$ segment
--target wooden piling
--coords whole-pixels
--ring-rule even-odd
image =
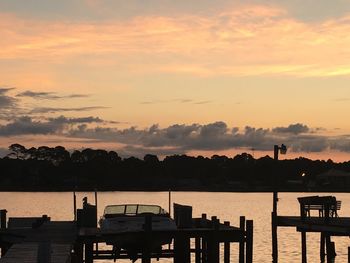
[[[0,229],[5,229],[7,226],[6,222],[7,220],[7,216],[6,218],[7,212],[7,210],[3,209],[1,210],[0,211]]]
[[[207,263],[208,261],[208,247],[207,243],[208,244],[207,240],[209,239],[205,238],[202,238],[202,246],[201,255],[202,263]]]
[[[168,192],[168,202],[169,216],[171,216],[171,189],[169,189]]]
[[[142,263],[150,263],[151,261],[151,253],[150,249],[148,245],[150,242],[151,237],[152,233],[152,216],[153,215],[149,214],[145,216],[144,229],[145,233],[146,231],[146,237],[145,235],[146,240],[146,244],[144,248],[143,246],[142,253]]]
[[[273,212],[276,212],[277,215],[277,208],[278,196],[278,192],[274,191],[273,194]]]
[[[38,247],[37,256],[37,263],[51,263],[51,243],[49,242],[41,242]]]
[[[190,239],[182,234],[180,233],[178,233],[174,240],[174,263],[190,263]]]
[[[88,263],[93,263],[93,242],[89,241],[91,242],[86,242],[85,245],[85,261],[83,262]]]
[[[301,244],[302,250],[302,263],[307,263],[307,252],[306,237],[306,233],[307,232],[303,231],[301,233],[301,240],[302,246]]]
[[[150,251],[146,249],[145,248],[142,252],[142,258],[141,262],[144,263],[151,263],[151,258]]]
[[[323,232],[321,232],[320,237],[320,259],[321,263],[325,261],[325,236]]]
[[[224,263],[229,263],[230,261],[230,242],[225,242],[224,245]],[[224,224],[226,226],[230,226],[230,222],[229,221],[225,221]],[[241,248],[241,242],[240,244],[240,250]],[[244,251],[244,246],[243,249]],[[240,251],[241,253],[241,250]]]
[[[195,240],[195,263],[201,263],[201,239],[200,237],[196,237]]]
[[[3,209],[1,210],[0,211],[0,229],[6,229],[7,227],[7,217],[6,219],[7,210]],[[5,255],[8,249],[8,248],[9,247],[4,244],[0,244],[1,253],[1,257]]]
[[[272,212],[271,216],[272,232],[272,261],[273,263],[277,263],[278,261],[278,244],[277,227],[277,216],[276,212]]]
[[[239,263],[244,263],[245,255],[245,240],[241,240],[239,244]],[[242,216],[240,218],[240,228],[244,233],[245,229],[245,218],[246,217]]]
[[[246,223],[246,263],[252,263],[253,261],[253,221],[251,220],[247,220]]]
[[[73,195],[73,209],[74,217],[74,221],[77,221],[77,211],[76,198],[76,194],[74,190]]]
[[[329,234],[326,234],[325,239],[326,247],[327,263],[331,263],[333,258],[332,256],[331,247],[331,238]]]
[[[174,203],[174,219],[176,224],[178,228],[188,228],[192,227],[192,208],[191,206],[187,206]]]
[[[76,242],[74,245],[74,252],[75,258],[74,256],[75,260],[74,263],[83,263],[83,243],[79,242]]]
[[[219,225],[220,223],[216,216],[212,216],[212,225],[213,231],[209,237],[208,244],[207,243],[208,262],[213,263],[219,263],[220,259],[220,248],[218,240],[218,235]]]
[[[335,246],[335,242],[331,242],[330,244],[330,248],[331,252],[330,250],[332,258],[335,258],[337,254],[336,253]]]
[[[350,263],[350,247],[348,247],[348,263]]]

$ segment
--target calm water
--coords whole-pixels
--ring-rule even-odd
[[[172,192],[172,201],[193,206],[194,217],[199,217],[202,213],[206,213],[210,216],[215,215],[222,221],[230,221],[232,225],[239,226],[239,216],[244,215],[248,219],[254,219],[254,262],[271,262],[271,241],[270,218],[272,207],[272,194],[266,193],[222,193]],[[0,192],[0,209],[4,208],[8,210],[8,216],[40,216],[47,213],[53,220],[73,220],[73,210],[72,193],[14,193]],[[98,194],[98,215],[102,215],[105,204],[135,203],[158,204],[167,209],[168,205],[168,192],[105,192]],[[279,228],[279,258],[282,263],[292,263],[301,262],[300,235],[294,228]],[[309,193],[279,193],[278,211],[280,215],[298,215],[299,207],[296,198],[300,196],[313,195]],[[319,262],[319,234],[307,234],[308,246],[308,262]],[[347,248],[350,244],[349,238],[345,237],[332,238],[336,242],[337,263],[347,262]],[[337,198],[342,201],[342,208],[339,215],[350,216],[350,194],[336,194]],[[94,193],[77,193],[78,207],[80,207],[83,196],[88,196],[90,202],[94,203]],[[238,245],[232,245],[233,259],[237,258]],[[98,261],[102,262],[113,262],[111,261]]]

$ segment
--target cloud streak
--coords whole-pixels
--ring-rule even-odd
[[[341,76],[350,74],[350,54],[347,50],[350,44],[350,38],[343,33],[350,31],[349,16],[308,23],[295,19],[282,7],[255,5],[238,5],[237,7],[209,15],[198,15],[180,14],[176,16],[147,15],[120,20],[92,22],[85,21],[72,24],[68,22],[53,22],[21,18],[11,15],[0,14],[0,24],[2,39],[2,48],[0,52],[0,59],[18,59],[58,61],[78,60],[88,55],[94,64],[107,65],[122,63],[127,70],[134,72],[161,72],[188,74],[200,76],[226,75],[239,76],[266,75],[309,76]],[[147,64],[136,62],[138,57],[143,57]],[[331,56],[333,63],[328,63]],[[114,59],[117,55],[119,63]]]
[[[29,91],[27,90],[16,95],[16,97],[29,97],[35,99],[39,99],[54,100],[61,99],[80,98],[84,98],[89,97],[89,95],[81,94],[60,95],[59,94],[58,96],[56,92],[41,92]]]
[[[170,103],[174,103],[187,104],[185,103],[192,104],[207,104],[212,102],[211,100],[199,101],[198,101],[191,99],[173,99],[171,100],[154,100],[144,101],[140,102],[140,104],[149,105]]]
[[[90,106],[88,107],[72,107],[68,108],[60,107],[39,107],[35,108],[30,111],[30,114],[42,114],[49,113],[68,112],[73,112],[92,111],[94,110],[105,109],[109,107],[99,106]]]

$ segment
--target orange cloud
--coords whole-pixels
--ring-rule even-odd
[[[209,16],[184,15],[179,17],[151,16],[137,17],[126,21],[80,22],[69,23],[69,21],[57,22],[21,18],[7,14],[0,14],[0,59],[39,61],[44,60],[48,63],[65,63],[73,59],[76,63],[87,55],[91,62],[81,61],[82,64],[88,63],[92,64],[96,63],[100,66],[118,64],[122,64],[126,70],[134,72],[170,72],[192,74],[201,76],[218,75],[246,76],[253,75],[287,75],[304,77],[313,76],[337,76],[350,74],[350,37],[345,32],[350,32],[350,16],[316,23],[307,23],[296,20],[289,16],[286,10],[270,6],[239,6],[227,11]]]

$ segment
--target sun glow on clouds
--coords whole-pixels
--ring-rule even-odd
[[[142,16],[123,21],[122,20],[95,22],[55,22],[21,18],[8,14],[0,14],[1,51],[0,49],[0,59],[39,61],[43,59],[49,63],[62,63],[71,59],[84,63],[82,57],[87,56],[93,61],[98,61],[100,66],[122,63],[130,71],[135,73],[156,72],[184,73],[202,76],[225,75],[239,76],[260,75],[284,75],[304,77],[350,75],[350,36],[344,32],[350,32],[350,17],[311,23],[302,22],[292,18],[286,10],[274,7],[258,6],[238,6],[231,10],[215,14],[211,16],[185,15],[175,17],[167,16]]]

